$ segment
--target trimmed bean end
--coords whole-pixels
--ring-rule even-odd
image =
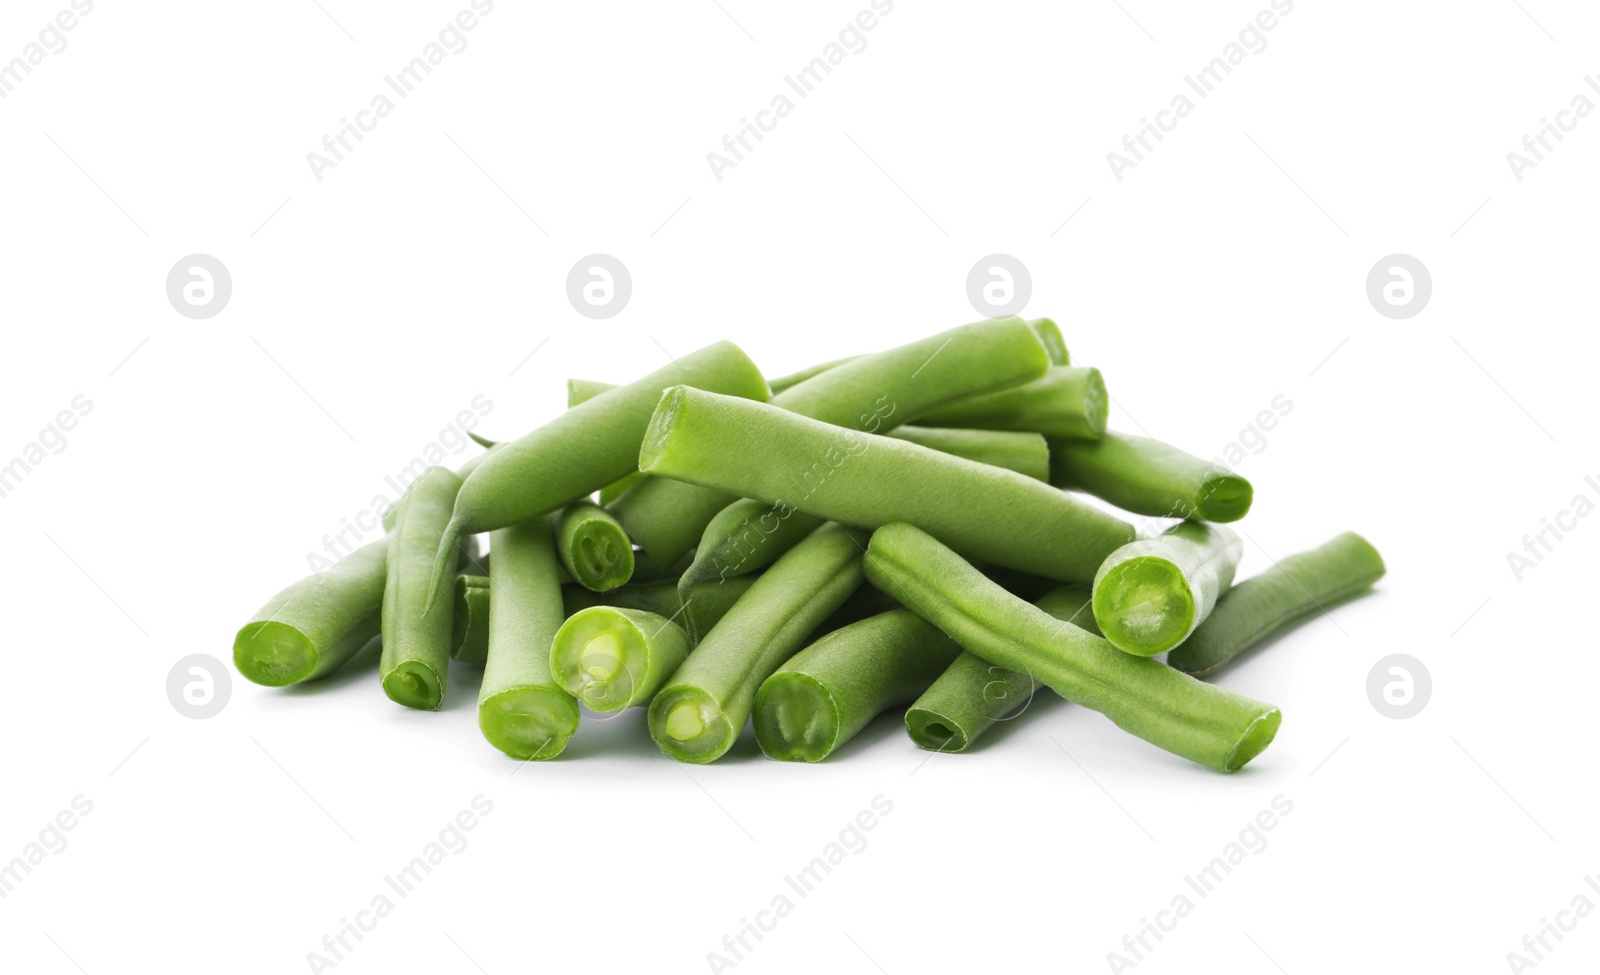
[[[1196,516],[1201,520],[1218,523],[1238,521],[1248,513],[1253,500],[1253,487],[1247,479],[1234,474],[1212,476],[1207,479],[1200,493]]]
[[[797,672],[775,673],[763,683],[757,697],[753,717],[758,743],[766,756],[776,760],[816,762],[828,756],[837,747],[840,719],[837,704],[825,686],[809,675]]]
[[[1176,647],[1193,629],[1197,611],[1192,590],[1181,569],[1166,558],[1143,556],[1123,561],[1095,585],[1092,598],[1093,617],[1106,639],[1121,651],[1140,656],[1152,656]]]
[[[940,713],[924,708],[912,707],[905,713],[905,722],[908,734],[917,746],[927,750],[941,752],[963,752],[970,744],[968,737],[958,724]]]
[[[308,638],[293,626],[277,621],[248,624],[238,632],[234,646],[234,662],[237,670],[250,681],[266,686],[286,686],[309,679],[318,659],[317,650]]]
[[[720,757],[732,746],[740,729],[735,729],[713,696],[702,689],[691,686],[667,687],[656,695],[649,708],[649,725],[652,736],[664,753],[679,761],[700,764],[707,763]]]
[[[610,607],[598,606],[583,610],[567,620],[556,634],[551,648],[550,667],[557,682],[569,693],[595,712],[619,711],[639,701],[650,689],[641,687],[649,664],[649,646],[632,622],[623,614]]]
[[[489,742],[508,755],[519,760],[543,760],[553,758],[562,752],[579,724],[578,705],[568,696],[544,687],[526,686],[512,688],[493,695],[480,703],[478,713],[480,729]]]
[[[630,580],[636,566],[631,540],[616,524],[594,520],[578,530],[568,569],[579,583],[593,591],[604,592],[617,588]]]
[[[1268,747],[1274,739],[1282,720],[1281,710],[1272,708],[1253,721],[1239,741],[1230,752],[1225,761],[1225,771],[1237,771]]]
[[[444,689],[444,680],[428,666],[418,661],[407,661],[399,664],[381,679],[383,688],[391,700],[408,707],[424,710],[437,710],[442,704]]]

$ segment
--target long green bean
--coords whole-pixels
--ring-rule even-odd
[[[874,532],[864,564],[868,579],[951,636],[967,650],[995,665],[1029,674],[1069,700],[1102,713],[1125,730],[1161,748],[1218,770],[1232,771],[1242,767],[1270,744],[1282,718],[1278,709],[1197,680],[1155,660],[1121,652],[1102,639],[1060,621],[1002,589],[930,535],[908,524],[891,524]]]
[[[454,595],[455,607],[452,613],[451,658],[460,662],[482,666],[487,659],[491,592],[490,581],[487,576],[463,574],[457,577]]]
[[[1096,368],[1055,366],[1042,378],[1023,385],[968,397],[919,416],[922,425],[988,429],[1033,431],[1057,438],[1098,439],[1105,433],[1109,402],[1103,378]]]
[[[922,693],[961,652],[961,648],[936,627],[906,609],[894,609],[851,624],[827,634],[791,658],[760,684],[753,717],[758,743],[768,758],[818,762],[855,736],[872,719],[889,708],[908,703]]]
[[[647,472],[697,483],[853,525],[872,528],[900,520],[918,525],[973,558],[1066,582],[1089,583],[1108,554],[1135,537],[1131,526],[1048,485],[1021,475],[886,437],[875,437],[818,422],[774,407],[679,386],[664,395],[642,445],[639,467]]]
[[[611,514],[591,501],[585,499],[569,505],[561,511],[556,520],[555,536],[558,554],[562,563],[577,582],[589,589],[603,592],[625,584],[633,575],[635,564],[631,540],[623,528]]]
[[[713,628],[650,703],[648,719],[652,736],[665,753],[682,762],[705,763],[717,759],[733,745],[749,718],[758,686],[802,646],[809,634],[855,590],[862,580],[862,542],[851,530],[839,525],[825,525],[775,563]]]
[[[1101,440],[1053,439],[1050,444],[1052,484],[1060,488],[1084,491],[1128,511],[1148,516],[1186,518],[1215,522],[1231,522],[1243,518],[1250,508],[1254,494],[1250,481],[1215,462],[1206,461],[1157,440],[1106,431]]]
[[[563,621],[563,603],[550,518],[538,517],[521,524],[499,529],[492,533],[490,625],[487,659],[478,699],[478,725],[487,740],[506,754],[522,760],[552,758],[562,752],[580,720],[577,705],[556,680],[550,670],[550,646]]]
[[[383,647],[379,665],[383,688],[391,699],[405,706],[427,710],[439,709],[445,693],[451,647],[454,602],[449,592],[435,592],[430,579],[430,567],[443,539],[447,568],[454,564],[457,553],[456,540],[447,537],[451,509],[463,482],[453,472],[439,466],[427,470],[410,488],[388,547],[382,618]]]
[[[233,649],[234,665],[245,678],[266,686],[284,686],[323,677],[349,660],[378,633],[383,599],[388,539],[381,539],[356,550],[333,567],[302,579],[276,594],[237,631]]]
[[[1210,675],[1260,641],[1294,627],[1303,620],[1369,588],[1386,573],[1382,557],[1365,538],[1348,531],[1314,549],[1286,557],[1271,568],[1230,588],[1219,598],[1209,617],[1181,644],[1168,655],[1169,666],[1198,677]]]
[[[595,712],[610,712],[648,703],[657,690],[681,666],[691,647],[687,631],[669,619],[647,611],[598,606],[585,609],[567,619],[555,637],[550,656],[550,671],[566,690]]]
[[[1095,577],[1092,604],[1096,621],[1109,643],[1130,654],[1150,657],[1178,646],[1208,616],[1220,595],[1231,585],[1242,551],[1242,542],[1230,528],[1186,520],[1154,538],[1135,541],[1110,554]]]

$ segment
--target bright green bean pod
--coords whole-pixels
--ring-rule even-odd
[[[907,711],[904,718],[909,736],[918,746],[932,751],[959,752],[969,749],[983,733],[998,722],[1017,718],[1030,703],[1038,686],[1031,676],[988,663],[971,652],[963,652]],[[1056,587],[1033,602],[1035,606],[1057,618],[1099,636],[1090,607],[1090,590],[1074,587]]]
[[[905,609],[895,609],[851,624],[827,634],[790,659],[762,683],[757,694],[753,718],[758,743],[767,757],[781,760],[819,762],[856,735],[868,722],[884,711],[916,699],[962,651],[959,646],[936,627]]]
[[[1269,746],[1282,719],[1279,709],[1194,679],[1154,659],[1123,653],[1102,639],[1061,621],[1004,590],[928,534],[906,523],[880,527],[871,540],[864,565],[869,580],[948,634],[971,653],[993,664],[1032,676],[1068,700],[1104,714],[1124,730],[1173,753],[1218,770],[1233,772]]]
[[[890,350],[857,358],[774,396],[773,406],[820,422],[872,433],[883,433],[959,397],[1020,384],[1045,374],[1050,362],[1038,335],[1020,318],[1008,318],[965,325]],[[661,563],[673,563],[696,546],[710,521],[738,497],[702,486],[655,478],[632,489],[611,507],[634,540]]]
[[[972,558],[1061,581],[1089,583],[1108,554],[1135,538],[1132,526],[1035,479],[887,437],[875,437],[822,423],[770,406],[678,386],[664,395],[642,446],[640,467],[648,472],[702,484],[851,525],[871,528],[902,520],[921,527]]]
[[[578,500],[635,471],[640,441],[663,390],[679,384],[702,385],[722,393],[765,400],[768,394],[765,380],[744,352],[730,342],[720,342],[680,358],[649,376],[599,395],[574,407],[522,438],[499,445],[464,480],[434,565],[434,588],[443,583],[449,568],[448,552],[458,537],[510,526]]]
[[[1042,318],[1028,320],[1029,326],[1036,332],[1050,357],[1051,363],[1057,366],[1070,366],[1070,354],[1059,326],[1051,318]]]
[[[491,593],[488,655],[478,699],[478,719],[481,732],[490,743],[512,757],[523,760],[553,758],[565,748],[580,719],[577,705],[556,680],[550,671],[550,648],[565,615],[550,518],[540,517],[492,532]]]
[[[969,397],[918,417],[922,425],[984,429],[1033,431],[1053,437],[1096,440],[1105,434],[1109,403],[1105,385],[1099,369],[1056,365],[1042,378],[1020,386]]]
[[[1220,596],[1231,584],[1244,548],[1233,530],[1203,522],[1185,521],[1154,538],[1135,541],[1112,553],[1097,572],[1094,582],[1092,604],[1097,625],[1112,645],[1130,654],[1150,657],[1178,646],[1208,616]]]
[[[569,409],[577,406],[603,393],[616,388],[616,384],[601,381],[570,378],[567,382],[568,395],[567,404]]]
[[[623,528],[611,514],[591,501],[582,500],[563,508],[556,520],[555,534],[558,556],[575,581],[594,591],[608,591],[628,582],[634,571],[634,554],[631,540]]]
[[[329,569],[298,581],[272,597],[237,633],[233,649],[234,666],[247,679],[266,686],[284,686],[312,680],[332,672],[356,654],[378,632],[384,591],[387,539],[381,539],[356,550]]]
[[[1202,460],[1175,447],[1152,439],[1109,432],[1097,441],[1054,439],[1050,442],[1052,484],[1060,488],[1084,491],[1130,512],[1155,517],[1175,517],[1215,522],[1236,522],[1249,511],[1253,497],[1252,483],[1216,462]]]
[[[463,481],[446,468],[434,467],[425,472],[410,488],[389,544],[382,612],[383,643],[380,667],[383,689],[395,703],[424,710],[438,710],[445,692],[451,648],[454,600],[448,592],[435,593],[430,576],[435,553],[444,539],[447,569],[455,564],[457,541],[446,536],[451,510]]]
[[[487,576],[463,574],[457,577],[454,596],[455,606],[452,615],[452,659],[468,664],[483,665],[487,659],[490,607],[490,581]]]
[[[859,537],[841,525],[826,525],[784,556],[763,575],[706,636],[650,704],[648,719],[651,735],[664,752],[678,761],[701,763],[713,762],[731,747],[749,719],[758,686],[801,647],[813,630],[848,598],[862,581],[862,547]]]
[[[1232,587],[1220,597],[1209,617],[1180,645],[1167,656],[1169,666],[1198,677],[1210,675],[1262,640],[1292,628],[1314,613],[1367,590],[1386,573],[1382,557],[1370,543],[1354,532],[1347,532],[1314,549],[1286,557],[1271,568]]]
[[[589,607],[604,606],[647,611],[671,620],[684,628],[690,637],[691,646],[697,644],[738,601],[756,581],[752,578],[746,577],[722,582],[708,582],[695,586],[684,596],[673,581],[628,586],[606,593],[595,593],[577,586],[567,586],[562,589],[565,611],[569,616]]]
[[[648,703],[664,682],[680,667],[690,650],[689,636],[681,626],[662,616],[641,610],[601,606],[587,608],[568,618],[556,634],[550,655],[550,670],[564,689],[593,711],[606,713]]]
[[[860,355],[854,355],[831,360],[813,365],[770,381],[772,392],[776,395],[838,366],[856,360]]]
[[[469,432],[469,437],[486,448],[485,453],[475,454],[456,470],[457,477],[463,480],[485,460],[488,451],[498,445]],[[386,533],[392,531],[398,519],[401,507],[406,499],[403,493],[401,498],[385,510],[381,519],[383,528]],[[476,552],[475,548],[471,551]]]
[[[598,501],[600,505],[606,506],[611,504],[634,487],[646,480],[648,476],[636,471],[630,475],[603,487],[599,490]]]
[[[768,566],[823,523],[824,519],[750,499],[739,499],[725,508],[708,523],[688,569],[678,583],[684,589],[708,580],[732,578]],[[907,426],[888,432],[888,436],[986,464],[1011,470],[1042,481],[1048,474],[1048,450],[1042,435],[1021,432],[969,430]]]

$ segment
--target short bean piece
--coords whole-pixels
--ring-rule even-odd
[[[645,611],[603,606],[586,608],[568,618],[556,635],[550,654],[550,670],[566,691],[594,711],[605,713],[647,703],[683,662],[691,647],[687,631],[667,618]]]
[[[610,513],[591,501],[581,500],[563,508],[556,520],[555,537],[560,560],[574,579],[580,584],[594,591],[608,591],[624,584],[632,577],[635,566],[632,542],[624,529]]]
[[[1156,537],[1133,542],[1110,554],[1096,575],[1092,600],[1095,620],[1107,639],[1121,651],[1150,657],[1178,646],[1208,616],[1220,595],[1231,585],[1243,548],[1237,534],[1224,526],[1186,520]]]
[[[1104,382],[1098,369],[1072,366],[1054,366],[1043,378],[1015,387],[965,398],[918,417],[922,425],[966,428],[1031,431],[1058,438],[1096,440],[1105,434],[1109,403]]]
[[[1153,439],[1108,432],[1099,440],[1052,439],[1050,482],[1060,488],[1084,491],[1132,513],[1156,517],[1174,517],[1216,522],[1234,522],[1246,516],[1253,499],[1252,483],[1218,463],[1200,459],[1175,447]]]
[[[446,468],[434,467],[427,471],[410,487],[389,544],[382,612],[383,647],[379,666],[383,688],[391,699],[406,706],[426,710],[438,710],[445,694],[451,647],[454,601],[450,592],[435,593],[430,578],[434,554],[445,539],[446,567],[453,566],[457,552],[456,540],[446,538],[451,509],[463,481]]]

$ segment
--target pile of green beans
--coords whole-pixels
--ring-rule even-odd
[[[568,379],[566,411],[518,440],[473,439],[486,448],[455,471],[429,467],[382,516],[385,536],[276,594],[235,633],[233,661],[244,678],[270,688],[310,682],[377,657],[376,683],[394,703],[422,711],[459,709],[450,684],[476,680],[479,731],[498,752],[522,762],[558,758],[592,715],[642,707],[650,738],[673,761],[704,764],[740,752],[799,762],[837,761],[863,746],[843,747],[878,719],[921,749],[957,754],[1008,745],[999,734],[979,743],[1001,721],[1044,721],[1027,705],[1043,690],[1100,713],[1131,735],[1206,767],[1230,773],[1258,758],[1279,735],[1280,709],[1203,681],[1257,646],[1369,590],[1387,570],[1369,541],[1349,531],[1235,584],[1246,551],[1229,524],[1248,515],[1255,488],[1240,475],[1163,442],[1107,431],[1110,396],[1101,370],[1072,361],[1055,321],[1009,317],[959,326],[891,349],[832,359],[769,381],[732,342],[713,343],[628,384]],[[1176,522],[1141,534],[1107,508]]]

